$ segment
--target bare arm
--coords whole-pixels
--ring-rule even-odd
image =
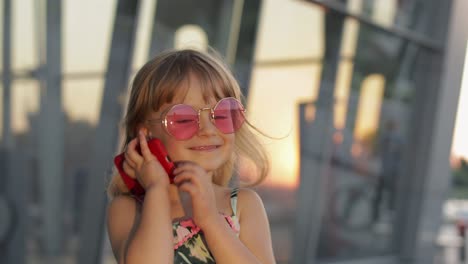
[[[141,184],[146,192],[144,201],[141,210],[137,210],[134,202],[129,201],[130,197],[124,198],[116,197],[110,204],[108,212],[108,231],[114,253],[119,263],[154,263],[156,259],[161,263],[172,263],[174,255],[173,246],[172,224],[170,212],[169,189],[169,180],[167,174],[159,163],[150,151],[144,133],[140,130],[138,137],[130,141],[125,152],[125,158],[123,166],[124,171]],[[137,152],[136,147],[139,142],[141,150],[141,155]]]
[[[238,238],[227,224],[223,218],[212,219],[209,224],[203,230],[210,250],[218,263],[275,263],[272,247],[271,236],[267,216],[262,202],[260,198],[254,191],[250,190],[242,189],[239,194],[239,217],[241,228],[240,238]]]
[[[254,191],[243,189],[239,192],[238,201],[238,215],[241,227],[240,239],[236,236],[222,216],[220,216],[216,207],[214,192],[210,177],[203,168],[192,162],[180,162],[174,171],[175,177],[174,182],[178,187],[179,191],[183,191],[189,193],[192,199],[193,215],[194,222],[203,230],[207,244],[217,263],[275,263],[274,259],[268,222],[264,207],[260,198]]]
[[[109,207],[108,212],[108,232],[114,254],[119,263],[124,263],[128,264],[137,263],[155,263],[155,259],[162,263],[173,263],[173,242],[171,222],[169,208],[169,200],[167,187],[152,187],[146,191],[145,200],[142,207],[141,217],[137,217],[138,214],[135,202],[129,197],[121,196],[114,198]]]

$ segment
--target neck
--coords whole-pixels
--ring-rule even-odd
[[[172,184],[170,184],[169,189],[169,195],[171,204],[174,203],[180,203],[180,198],[178,188],[176,185]]]
[[[178,186],[174,185],[175,184],[170,184],[169,188],[169,192],[170,198],[171,203],[180,203],[180,197],[179,193]],[[213,183],[214,172],[212,171],[207,171],[207,174],[211,182]]]

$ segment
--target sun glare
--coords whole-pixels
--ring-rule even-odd
[[[457,158],[461,158],[468,159],[468,122],[466,122],[468,115],[468,51],[465,55],[465,60],[462,81],[456,120],[453,139],[452,150],[452,155]],[[468,41],[467,43],[467,52],[468,50]]]
[[[362,86],[362,94],[359,102],[358,109],[355,131],[354,132],[354,137],[359,141],[364,141],[366,137],[371,135],[376,132],[379,124],[380,113],[380,109],[382,104],[385,81],[384,77],[382,75],[374,74],[368,77],[363,81]]]

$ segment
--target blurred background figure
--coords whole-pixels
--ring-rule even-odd
[[[111,157],[117,152],[122,134],[119,122],[125,109],[129,83],[143,63],[160,51],[170,48],[216,49],[226,60],[241,84],[249,120],[268,135],[287,138],[263,142],[271,156],[273,167],[266,183],[256,188],[264,201],[269,216],[276,263],[459,263],[463,242],[455,223],[463,230],[468,208],[468,179],[463,160],[468,160],[467,120],[468,112],[467,33],[468,18],[464,13],[468,8],[467,0],[198,0],[0,0],[1,49],[0,122],[0,263],[114,263],[105,232],[106,186],[113,169]],[[243,161],[234,180],[249,179],[251,165]]]
[[[385,125],[384,130],[379,139],[378,148],[377,152],[380,154],[381,160],[381,167],[377,182],[376,192],[373,207],[373,222],[379,221],[381,201],[385,194],[387,198],[387,210],[393,213],[395,208],[395,193],[398,180],[398,171],[401,166],[400,164],[403,153],[403,142],[398,130],[398,124],[393,120],[389,120]]]

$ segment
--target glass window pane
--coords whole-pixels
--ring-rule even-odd
[[[70,120],[75,121],[85,121],[95,125],[97,125],[101,109],[102,97],[104,83],[104,79],[82,79],[80,80],[65,80],[63,83],[63,95],[62,93],[63,106],[66,113]]]
[[[291,263],[293,259],[294,233],[294,228],[296,216],[296,195],[298,184],[299,160],[298,103],[317,99],[322,69],[321,60],[324,51],[323,34],[323,10],[314,5],[293,1],[279,1],[269,0],[262,2],[255,54],[255,60],[250,87],[247,107],[249,120],[256,126],[269,135],[276,137],[286,137],[279,140],[264,138],[266,147],[271,159],[271,172],[266,182],[257,188],[259,193],[263,200],[269,217],[274,251],[277,263]],[[310,110],[309,116],[313,119],[314,109]],[[286,18],[279,21],[278,17]]]
[[[11,91],[11,128],[14,133],[25,133],[31,130],[32,123],[37,115],[39,108],[40,97],[39,82],[35,80],[18,80],[12,82]]]
[[[468,135],[468,126],[465,120],[468,116],[468,39],[466,48],[465,57],[464,71],[463,75],[462,86],[459,99],[455,128],[454,132],[452,153],[458,157],[464,157],[468,160],[468,138],[465,136]]]
[[[280,140],[268,140],[267,147],[271,157],[272,169],[271,175],[268,179],[269,184],[292,188],[297,187],[298,179],[297,175],[298,165],[298,120],[293,117],[298,115],[296,106],[298,102],[313,100],[317,96],[321,67],[316,64],[292,66],[277,66],[273,67],[263,66],[260,64],[255,67],[252,78],[250,95],[247,107],[250,121],[268,134],[277,137],[288,136]],[[268,100],[265,100],[265,96],[268,96]],[[287,89],[292,87],[295,89]]]
[[[323,54],[324,44],[322,39],[315,37],[323,33],[323,10],[315,6],[304,2],[292,1],[280,1],[268,0],[262,2],[259,28],[257,38],[257,44],[255,57],[257,61],[264,61],[299,58],[301,59],[312,58],[320,58]],[[286,17],[289,19],[277,19],[280,17]]]
[[[12,72],[23,71],[29,71],[34,70],[38,67],[39,61],[38,53],[41,47],[39,43],[41,36],[42,29],[39,26],[38,20],[40,15],[40,11],[43,7],[41,1],[27,0],[21,0],[17,1],[11,1],[12,14],[11,19],[11,48]]]
[[[113,24],[116,6],[116,1],[112,0],[94,1],[90,0],[80,1],[69,1],[64,1],[62,18],[63,24],[63,70],[65,74],[70,73],[84,72],[89,73],[102,73],[106,71]]]
[[[417,51],[402,45],[404,41],[393,36],[379,32],[361,24],[355,57],[348,58],[344,57],[337,72],[338,76],[335,92],[335,98],[340,97],[335,106],[335,129],[332,133],[331,159],[327,161],[316,160],[303,156],[300,163],[308,162],[315,163],[317,169],[327,166],[326,174],[322,176],[326,186],[324,211],[317,251],[318,258],[322,260],[331,260],[357,258],[390,254],[394,252],[396,201],[403,162],[403,148],[409,136],[408,122],[411,111],[414,106],[414,81],[411,76],[414,69],[410,67],[415,61]],[[300,139],[304,148],[308,149],[318,145],[310,142],[318,141],[307,135],[321,129],[322,125],[318,124],[310,131],[306,129]],[[347,82],[350,87],[349,91],[339,96],[340,74],[344,71],[352,75],[351,80]],[[345,121],[336,122],[338,106],[345,102]],[[353,64],[342,69],[346,63]],[[306,127],[304,119],[301,126]],[[307,173],[313,174],[315,170]]]
[[[422,35],[430,39],[434,39],[442,33],[442,27],[435,35],[432,27],[437,26],[439,20],[444,18],[435,15],[438,11],[446,7],[445,1],[429,0],[422,1],[416,0],[408,0],[404,1],[394,0],[350,0],[346,1],[326,0],[316,2],[331,6],[358,15],[362,16],[382,27],[387,28],[397,27],[403,29]]]

